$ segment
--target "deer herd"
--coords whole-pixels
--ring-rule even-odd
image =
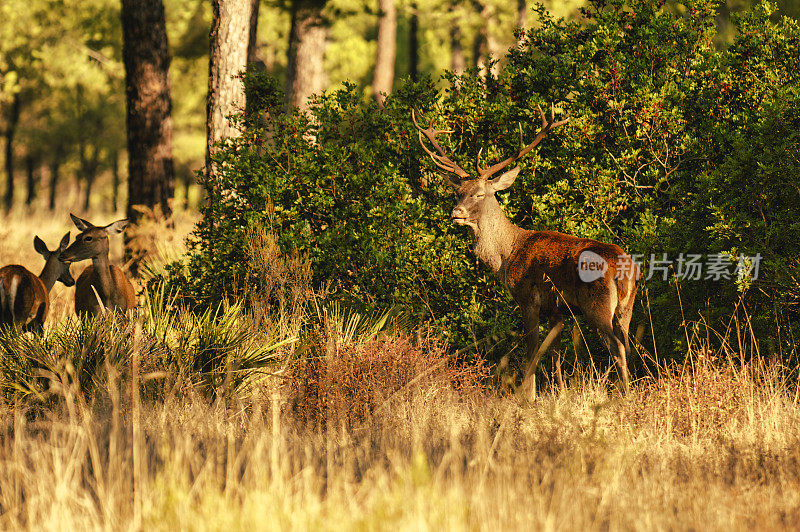
[[[109,263],[109,236],[122,232],[128,222],[121,220],[103,227],[94,226],[89,222],[71,214],[72,221],[80,231],[73,243],[69,245],[70,233],[65,234],[58,247],[52,252],[37,235],[34,239],[34,248],[46,261],[39,277],[21,265],[10,265],[0,268],[0,326],[15,326],[25,331],[42,332],[49,306],[49,293],[57,280],[69,287],[75,286],[75,312],[79,315],[93,316],[107,310],[117,310],[126,311],[136,306],[136,295],[132,285],[120,268]],[[84,269],[76,282],[70,274],[70,263],[92,259],[92,264]]]
[[[615,361],[619,377],[625,389],[629,386],[627,359],[629,352],[629,328],[640,272],[619,246],[552,231],[525,230],[514,225],[502,210],[494,193],[510,188],[520,172],[520,167],[507,168],[532,150],[554,129],[566,123],[568,119],[554,121],[554,111],[551,105],[549,122],[540,107],[542,126],[533,141],[524,146],[520,126],[520,148],[517,154],[484,169],[477,161],[475,174],[466,171],[447,155],[437,140],[438,135],[450,131],[434,129],[432,119],[427,129],[420,126],[413,108],[410,114],[421,145],[455,192],[456,202],[450,217],[455,224],[469,227],[474,236],[474,254],[499,277],[521,309],[526,355],[529,360],[524,379],[530,383],[540,359],[563,329],[565,317],[582,315],[589,326],[595,328]],[[101,228],[71,214],[72,221],[81,232],[70,246],[68,232],[52,252],[38,236],[34,240],[34,248],[46,261],[38,277],[22,266],[11,265],[0,268],[0,325],[15,325],[26,330],[41,331],[47,315],[49,292],[57,280],[69,287],[75,285],[75,312],[80,315],[95,315],[107,309],[125,311],[136,306],[136,297],[133,287],[122,270],[109,262],[109,236],[121,233],[128,222],[122,219]],[[92,260],[75,282],[70,273],[71,262]],[[539,344],[539,322],[546,316],[550,329],[543,342]]]

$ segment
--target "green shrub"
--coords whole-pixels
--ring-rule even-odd
[[[798,235],[798,116],[800,31],[794,21],[772,17],[770,4],[760,4],[735,22],[736,40],[726,49],[715,47],[715,2],[694,0],[670,9],[649,0],[591,0],[580,22],[555,19],[539,6],[537,24],[524,35],[522,46],[508,53],[508,64],[497,77],[482,78],[474,71],[416,83],[405,81],[380,109],[352,84],[317,98],[308,113],[281,111],[282,98],[274,82],[260,74],[245,79],[256,104],[253,113],[240,119],[247,132],[240,138],[227,140],[214,161],[217,178],[205,184],[208,196],[187,263],[173,266],[171,280],[188,300],[199,306],[241,294],[259,280],[247,270],[246,237],[254,226],[268,222],[285,253],[299,250],[310,260],[316,286],[330,281],[338,297],[368,307],[402,306],[412,318],[443,330],[452,344],[461,346],[515,329],[516,313],[505,290],[469,251],[470,237],[447,220],[453,201],[420,146],[409,115],[412,107],[453,132],[442,144],[464,168],[503,157],[516,152],[520,126],[526,139],[539,129],[539,107],[552,103],[571,121],[522,161],[522,177],[501,200],[513,221],[524,228],[547,228],[619,243],[632,253],[677,256],[681,253],[724,254],[736,262],[742,254],[763,256],[759,278],[673,282],[646,280],[649,309],[634,319],[653,323],[656,347],[662,355],[687,352],[682,324],[703,314],[713,325],[732,313],[741,297],[753,312],[753,324],[771,351],[783,352],[794,347],[791,333],[798,335],[799,266],[790,247]]]

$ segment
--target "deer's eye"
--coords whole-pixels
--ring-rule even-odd
[[[485,194],[483,193],[479,193],[472,196],[476,199],[481,199],[485,197]]]
[[[90,236],[86,236],[84,239],[84,242],[90,242],[94,239]]]

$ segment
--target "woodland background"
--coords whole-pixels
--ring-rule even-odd
[[[595,0],[533,5],[499,0],[403,2],[316,1],[4,0],[0,5],[0,127],[3,162],[0,264],[19,263],[36,272],[42,261],[30,244],[36,234],[52,247],[71,226],[70,210],[100,225],[128,215],[137,223],[112,243],[112,260],[134,274],[141,304],[134,315],[78,319],[72,309],[73,290],[56,283],[43,335],[0,329],[0,528],[5,529],[496,529],[797,529],[800,524],[800,388],[797,338],[800,328],[800,34],[798,2]],[[409,108],[453,132],[442,144],[464,168],[516,153],[519,127],[529,139],[539,127],[538,105],[571,119],[522,161],[520,178],[499,200],[514,223],[527,228],[545,227],[617,243],[633,253],[712,254],[731,259],[762,253],[760,276],[689,280],[675,275],[643,281],[635,310],[631,391],[621,393],[604,347],[576,320],[583,347],[575,352],[567,337],[540,367],[536,397],[522,387],[518,313],[504,288],[472,255],[469,235],[447,219],[454,200],[418,144]]]

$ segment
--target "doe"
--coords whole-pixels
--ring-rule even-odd
[[[18,327],[24,331],[42,332],[49,308],[49,293],[57,280],[69,287],[76,284],[69,270],[69,264],[61,261],[58,256],[69,244],[70,234],[66,233],[63,237],[57,249],[51,252],[37,235],[34,239],[34,249],[45,258],[45,265],[38,277],[21,265],[8,265],[0,269],[0,325],[9,325]]]
[[[81,232],[70,246],[60,254],[60,259],[65,262],[74,262],[91,259],[93,264],[86,267],[77,280],[75,295],[75,314],[94,316],[106,310],[119,310],[126,311],[135,307],[137,302],[135,291],[131,283],[120,268],[109,263],[109,235],[121,233],[128,224],[127,219],[117,221],[103,227],[96,226],[70,213],[71,220]]]

